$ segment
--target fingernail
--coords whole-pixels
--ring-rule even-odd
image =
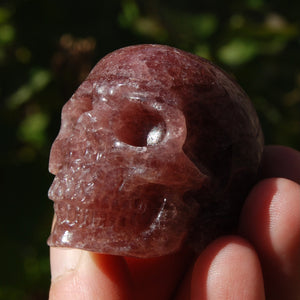
[[[75,270],[76,270],[79,264],[80,259],[82,255],[82,250],[76,249],[72,249],[56,248],[52,247],[51,249],[50,247],[50,255],[51,275],[52,281],[57,280],[66,274]]]

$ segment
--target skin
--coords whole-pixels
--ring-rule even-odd
[[[50,300],[105,299],[115,300],[134,299],[151,299],[160,300],[165,299],[188,300],[240,299],[255,300],[266,299],[275,300],[279,299],[292,300],[300,299],[300,153],[292,149],[281,146],[267,146],[265,150],[261,171],[261,179],[248,196],[241,214],[238,235],[220,237],[208,246],[198,257],[194,257],[188,250],[184,249],[178,253],[153,259],[138,259],[98,254],[80,250],[54,248],[50,249],[52,281],[50,289]]]

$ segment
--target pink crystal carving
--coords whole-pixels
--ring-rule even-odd
[[[258,119],[250,101],[241,88],[220,69],[204,59],[177,49],[160,45],[139,45],[120,49],[108,55],[97,64],[86,79],[63,108],[61,129],[52,147],[50,158],[50,172],[56,176],[49,191],[49,197],[53,200],[57,219],[48,242],[49,246],[70,247],[111,254],[141,257],[150,257],[163,255],[176,251],[185,243],[191,245],[198,251],[219,234],[232,230],[245,196],[255,179],[263,147],[263,139]]]

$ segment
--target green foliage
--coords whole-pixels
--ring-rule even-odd
[[[0,7],[0,97],[1,101],[0,126],[2,141],[0,150],[2,202],[1,219],[4,225],[1,229],[2,243],[3,273],[0,277],[0,299],[46,299],[49,285],[49,263],[46,242],[52,218],[51,202],[47,198],[47,190],[53,180],[47,171],[48,156],[51,144],[59,129],[61,108],[96,62],[107,53],[123,46],[141,43],[165,43],[194,53],[210,59],[233,75],[250,96],[259,114],[265,135],[266,143],[279,143],[300,149],[300,27],[298,13],[300,9],[300,2],[295,1],[287,6],[284,2],[259,0],[201,1],[168,0],[163,2],[157,0],[87,1],[75,5],[70,1],[49,0],[45,1],[32,0],[26,1],[3,1]]]
[[[13,110],[17,109],[20,106],[26,102],[32,99],[35,94],[44,89],[51,79],[51,73],[47,70],[37,69],[29,73],[29,81],[22,85],[13,93],[8,97],[7,102],[7,107]],[[20,56],[22,56],[21,60],[26,60],[27,53],[20,54],[22,53],[17,53],[16,57],[17,56],[20,60]]]

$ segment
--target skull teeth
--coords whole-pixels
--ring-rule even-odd
[[[124,214],[124,211],[118,211],[107,209],[99,212],[92,209],[83,208],[69,204],[63,203],[55,203],[55,209],[57,216],[57,225],[62,225],[78,229],[79,228],[92,229],[112,227],[117,228],[122,228],[126,227],[139,226],[145,221],[142,212],[145,210],[128,210],[127,214]]]
[[[129,200],[124,199],[124,196],[122,197],[115,196],[110,198],[99,199],[98,204],[99,202],[99,208],[104,212],[116,211],[116,212],[120,211],[130,213],[142,214],[146,212],[147,210],[147,205],[146,201],[141,200],[140,198]]]

